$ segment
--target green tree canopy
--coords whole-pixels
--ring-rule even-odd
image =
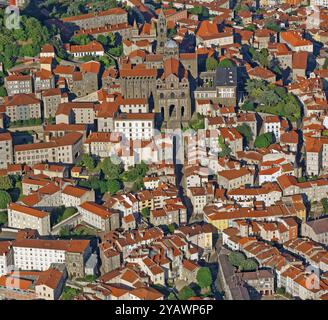
[[[229,255],[228,259],[231,264],[236,267],[239,267],[244,260],[246,259],[244,254],[240,252],[231,252]]]
[[[168,229],[170,234],[173,234],[176,228],[174,223],[172,223],[168,225]]]
[[[205,117],[202,115],[198,113],[197,112],[196,118],[194,115],[193,117],[189,122],[189,128],[190,128],[196,131],[205,128]]]
[[[252,131],[248,124],[242,124],[244,125],[240,125],[236,127],[236,129],[246,140],[247,144],[249,144],[249,143],[252,139]]]
[[[102,34],[97,37],[97,41],[103,45],[105,47],[107,47],[109,43],[109,40],[107,36],[106,38],[106,36]]]
[[[84,165],[87,169],[91,171],[94,170],[97,164],[96,161],[91,155],[87,154],[83,154],[80,161],[79,165]]]
[[[85,45],[91,42],[91,40],[92,40],[90,36],[85,34],[80,34],[82,35],[77,35],[72,37],[70,41],[71,41],[71,43],[78,45]]]
[[[276,32],[280,32],[281,30],[281,28],[277,23],[273,21],[270,21],[265,24],[265,28],[270,29],[268,30],[272,30]]]
[[[171,292],[170,293],[168,296],[168,300],[177,300],[176,296]]]
[[[328,58],[325,58],[324,64],[323,65],[323,69],[327,69],[328,67]]]
[[[218,157],[225,157],[230,155],[232,151],[230,147],[226,144],[225,145],[224,138],[221,136],[218,137],[218,142],[219,146],[221,149],[221,150],[218,155],[220,156]]]
[[[106,158],[101,162],[100,167],[106,178],[111,179],[119,179],[122,172],[124,171],[122,162],[121,162],[118,164],[112,162],[111,158]]]
[[[107,191],[112,195],[116,194],[121,188],[121,184],[120,181],[116,180],[109,180],[107,183]]]
[[[210,269],[207,267],[203,267],[199,269],[197,273],[197,282],[199,286],[203,289],[205,288],[209,288],[213,282],[212,275]]]
[[[3,190],[0,190],[0,209],[6,209],[8,204],[12,201],[12,200],[9,193]]]
[[[253,102],[249,101],[245,101],[241,107],[242,110],[249,111],[253,111],[255,110],[255,106]]]
[[[269,53],[268,49],[264,48],[263,48],[260,50],[256,50],[255,48],[251,47],[249,48],[249,52],[251,55],[253,60],[258,62],[262,67],[268,67],[269,65],[270,60],[269,57]]]
[[[189,13],[196,15],[198,15],[198,18],[201,20],[207,20],[209,17],[209,11],[207,7],[203,6],[196,6],[188,10]]]
[[[150,210],[147,206],[145,209],[144,207],[141,211],[141,215],[146,219],[149,218],[150,214]]]
[[[252,80],[247,80],[245,87],[246,91],[248,94],[248,100],[252,102],[257,104],[256,111],[261,112],[273,114],[285,117],[292,121],[298,120],[301,116],[301,108],[299,103],[296,97],[291,93],[287,93],[285,88],[278,86],[274,84],[268,84],[263,81],[254,79]]]
[[[77,212],[77,209],[74,207],[69,207],[65,208],[65,209],[58,222],[62,221],[68,218],[73,215]]]
[[[7,96],[7,91],[6,90],[2,85],[0,88],[0,96],[3,97]]]
[[[258,268],[258,264],[257,263],[254,259],[250,258],[248,259],[247,259],[241,262],[240,267],[241,271],[254,271]]]
[[[218,65],[218,67],[227,68],[236,66],[235,65],[235,63],[231,60],[226,58],[226,59],[221,60]]]
[[[327,198],[323,198],[321,201],[321,203],[323,207],[323,212],[324,214],[328,214],[328,200]]]
[[[13,188],[14,187],[12,179],[8,176],[1,176],[0,179],[0,189],[3,190],[8,190]]]
[[[195,296],[196,295],[194,291],[189,287],[185,286],[186,287],[183,287],[180,291],[178,295],[179,300],[188,300],[190,298]]]
[[[216,61],[218,60],[212,57],[208,57],[206,60],[206,69],[207,71],[211,71],[216,70],[219,65],[218,61]]]
[[[8,220],[8,215],[7,211],[1,211],[0,214],[0,226],[6,224]]]
[[[273,133],[269,132],[267,133],[262,134],[257,137],[256,138],[254,144],[256,148],[266,148],[272,144],[274,140],[274,136]]]

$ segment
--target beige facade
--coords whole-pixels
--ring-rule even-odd
[[[6,115],[10,118],[10,122],[22,120],[37,119],[41,119],[41,104],[39,100],[32,94],[19,94],[12,97],[5,105],[6,111]]]
[[[83,135],[77,132],[73,133],[70,133],[60,138],[55,139],[49,142],[37,143],[26,145],[19,145],[15,147],[15,162],[17,163],[33,165],[39,163],[47,161],[49,162],[66,163],[71,164],[75,163],[82,149],[83,145],[82,139]]]
[[[245,185],[250,184],[248,185],[253,185],[253,181],[254,177],[253,174],[247,169],[243,168],[239,170],[226,170],[219,172],[218,173],[218,184],[224,188],[229,190],[232,189],[238,188]]]
[[[3,132],[5,133],[0,133],[0,169],[6,169],[8,165],[13,163],[13,146],[12,137],[10,133],[8,132]]]
[[[324,245],[328,245],[328,218],[322,218],[322,219],[304,222],[302,225],[301,230],[302,236],[305,237],[312,239],[314,241],[324,244]]]
[[[49,213],[32,208],[19,205],[15,203],[11,203],[8,208],[8,226],[14,228],[20,229],[24,229],[28,228],[35,229],[39,232],[40,235],[50,235],[50,215]]]
[[[78,210],[81,214],[82,220],[93,227],[102,231],[108,232],[109,231],[114,230],[120,227],[119,214],[118,212],[114,212],[104,207],[93,202],[86,202],[81,204],[78,208]]]

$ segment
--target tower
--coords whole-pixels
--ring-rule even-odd
[[[132,38],[137,38],[139,35],[139,29],[136,21],[135,19],[133,24],[132,31]]]
[[[167,25],[165,16],[163,11],[162,8],[158,17],[157,28],[157,40],[156,53],[164,54],[164,47],[167,40]]]

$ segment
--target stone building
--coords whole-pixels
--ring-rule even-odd
[[[9,118],[11,122],[16,121],[34,119],[41,119],[41,105],[40,100],[36,98],[35,94],[18,94],[9,98],[7,102],[4,104],[7,117]]]
[[[49,89],[42,92],[42,98],[44,110],[44,118],[46,119],[50,117],[55,117],[58,107],[61,103],[68,102],[68,98],[67,94],[66,96],[62,94],[60,89],[58,88],[52,88],[54,89]]]
[[[0,169],[6,169],[8,165],[13,163],[13,141],[12,134],[9,132],[1,132],[0,135]]]
[[[101,274],[104,274],[112,271],[120,267],[121,265],[121,254],[111,248],[110,247],[108,243],[104,242],[100,244],[99,248],[101,264]]]
[[[203,82],[202,86],[197,88],[195,92],[195,99],[210,99],[213,103],[217,103],[226,106],[236,106],[238,99],[238,72],[237,67],[230,67],[226,68],[222,67],[218,67],[215,71],[203,72],[200,76]]]
[[[167,24],[165,16],[163,10],[161,10],[159,16],[158,15],[157,30],[157,36],[156,53],[160,54],[164,53],[164,47],[167,40]]]
[[[301,232],[303,237],[306,237],[311,239],[314,241],[321,243],[325,245],[328,245],[328,217],[320,219],[304,222],[301,227]]]
[[[121,8],[113,8],[105,11],[98,12],[94,13],[89,13],[81,15],[74,16],[68,17],[63,18],[62,20],[66,25],[71,26],[76,26],[82,29],[86,29],[97,28],[103,27],[107,25],[116,25],[122,23],[128,23],[128,12]]]
[[[148,98],[155,93],[157,73],[157,69],[121,69],[120,72],[120,84],[122,93],[125,98]]]
[[[8,96],[12,96],[18,94],[24,94],[22,93],[28,94],[33,92],[33,80],[31,76],[32,75],[18,75],[14,74],[6,77],[4,83],[5,81],[5,87],[7,91]]]
[[[179,61],[178,59],[170,57],[170,58],[164,61],[164,68],[161,75],[156,82],[155,112],[159,113],[165,127],[178,128],[183,124],[188,122],[191,117],[191,110],[190,89],[188,76],[188,72]]]

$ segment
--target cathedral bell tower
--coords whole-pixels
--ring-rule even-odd
[[[156,53],[163,54],[164,52],[164,47],[167,40],[167,24],[165,16],[163,11],[162,8],[158,17],[157,28],[157,40]]]

